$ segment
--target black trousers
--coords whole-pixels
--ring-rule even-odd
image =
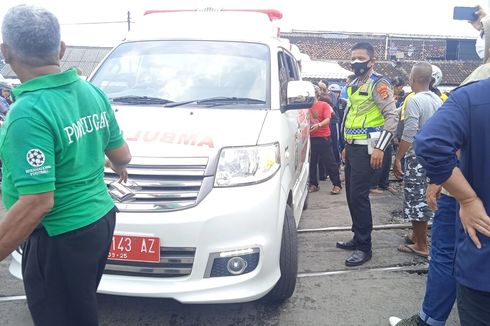
[[[457,302],[460,321],[462,326],[490,326],[490,292],[484,292],[472,289],[458,284],[457,291]]]
[[[382,167],[374,172],[372,179],[371,185],[371,189],[381,188],[386,190],[389,186],[389,176],[391,168],[392,162],[393,150],[393,146],[390,144],[385,150],[383,160]]]
[[[339,142],[340,142],[341,137],[339,128],[338,123],[334,122],[330,123],[331,136],[329,137],[332,149],[333,158],[337,165],[339,169],[342,162],[341,159],[341,151]],[[325,180],[328,174],[328,162],[325,161],[325,158],[320,157],[319,166],[318,164],[319,178]]]
[[[330,179],[333,185],[341,187],[341,183],[340,179],[339,170],[332,153],[332,147],[330,138],[317,137],[311,137],[311,148],[310,169],[310,173],[309,177],[310,185],[318,186],[318,166],[321,161],[325,163],[326,172]]]
[[[330,125],[331,134],[331,138],[332,142],[331,142],[334,159],[338,167],[340,167],[341,163],[341,152],[339,142],[341,141],[339,123],[337,122],[331,122]]]
[[[352,222],[352,230],[354,233],[354,240],[358,249],[368,253],[371,249],[372,215],[369,194],[371,181],[374,171],[371,167],[370,162],[371,157],[368,153],[367,145],[352,145],[346,144],[346,151],[345,178],[345,191]]]
[[[36,326],[94,326],[98,325],[96,292],[105,267],[115,225],[116,208],[97,221],[85,227],[50,238],[44,228],[36,229],[24,244],[22,262],[22,271],[28,306]]]

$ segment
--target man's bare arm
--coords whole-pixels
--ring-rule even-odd
[[[126,166],[131,160],[131,154],[128,147],[127,143],[124,143],[123,145],[119,147],[114,149],[108,150],[105,153],[111,162],[113,166]]]
[[[401,161],[412,145],[413,144],[404,140],[401,140],[399,144],[398,152],[397,152],[393,165],[393,171],[394,175],[398,178],[401,178],[403,175],[403,171],[401,165]]]
[[[126,182],[128,178],[128,173],[126,169],[127,164],[131,161],[132,157],[127,143],[125,143],[119,147],[114,149],[108,150],[105,153],[109,160],[111,164],[105,164],[112,168],[120,177],[119,182]]]
[[[44,216],[51,211],[54,204],[54,197],[53,192],[31,195],[26,195],[20,196],[19,200],[10,208],[4,218],[0,223],[0,262],[12,253],[33,231],[41,222]]]

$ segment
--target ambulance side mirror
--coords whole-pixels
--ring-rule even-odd
[[[282,109],[283,112],[290,110],[307,109],[311,107],[314,103],[315,91],[312,83],[307,81],[289,81],[287,87],[287,103]]]

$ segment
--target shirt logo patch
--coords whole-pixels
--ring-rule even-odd
[[[31,166],[36,167],[42,167],[45,162],[45,156],[43,152],[39,149],[32,149],[27,152],[27,153],[26,157],[27,161]]]

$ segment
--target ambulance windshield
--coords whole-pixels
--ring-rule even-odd
[[[91,80],[93,84],[99,87],[107,94],[110,99],[124,101],[128,104],[163,104],[177,102],[202,103],[195,101],[200,99],[223,98],[252,99],[247,101],[229,102],[258,107],[265,107],[269,100],[267,96],[270,85],[269,78],[269,49],[266,45],[254,43],[209,41],[142,41],[123,43],[113,51],[98,70]]]

